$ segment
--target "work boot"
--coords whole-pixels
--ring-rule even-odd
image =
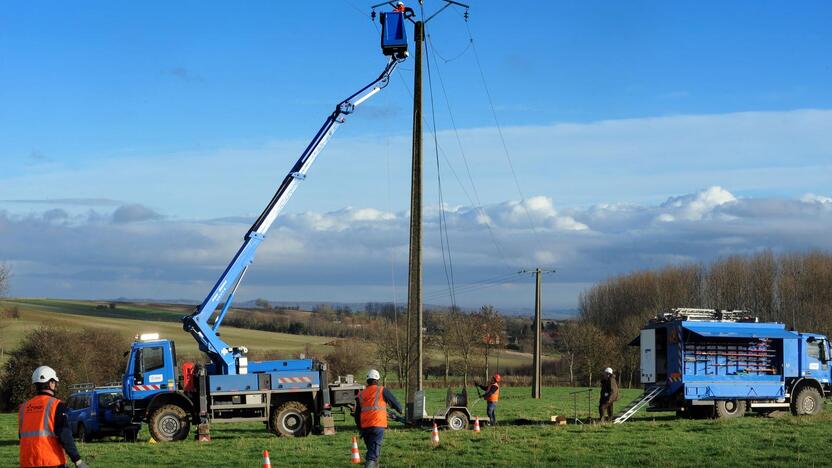
[[[365,464],[365,468],[377,468],[378,466],[377,461],[375,460],[366,460]]]

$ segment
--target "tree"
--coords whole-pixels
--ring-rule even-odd
[[[431,346],[440,351],[443,357],[444,377],[444,386],[448,388],[449,382],[451,359],[454,349],[455,344],[452,318],[451,313],[433,312],[427,314],[428,320],[428,342]]]
[[[491,351],[494,347],[501,346],[505,341],[505,322],[498,312],[490,305],[484,305],[473,317],[479,329],[478,335],[471,338],[478,338],[479,342],[484,358],[484,379],[486,382],[490,378],[489,369],[489,356]]]
[[[2,297],[8,292],[10,276],[11,276],[11,271],[9,267],[4,264],[0,264],[0,297]]]
[[[480,330],[480,325],[478,319],[471,314],[464,313],[457,308],[452,308],[448,315],[451,325],[451,335],[453,346],[456,350],[462,362],[463,368],[463,385],[467,388],[467,381],[475,348],[479,344],[476,338],[479,334]]]
[[[17,406],[31,395],[31,376],[34,369],[42,365],[48,365],[55,369],[60,379],[58,394],[66,397],[69,384],[89,382],[101,385],[119,380],[126,363],[125,351],[130,349],[130,342],[120,335],[104,330],[89,329],[78,331],[73,331],[61,328],[44,326],[29,333],[17,349],[8,354],[8,359],[3,366],[0,381],[0,406],[8,410]]]
[[[576,360],[580,352],[583,340],[581,333],[582,331],[577,322],[573,320],[569,320],[558,324],[555,334],[555,341],[557,349],[566,360],[569,371],[569,379],[570,385],[575,386],[575,368]]]
[[[259,309],[267,310],[271,309],[271,305],[269,301],[267,299],[261,298],[257,298],[255,301],[255,307]]]
[[[406,332],[403,328],[405,321],[400,321],[388,320],[382,318],[374,321],[371,335],[376,346],[375,357],[382,373],[382,384],[386,386],[386,379],[388,372],[395,371],[396,376],[400,384],[404,383],[406,376],[406,367],[407,363],[406,356],[407,347],[405,338]]]

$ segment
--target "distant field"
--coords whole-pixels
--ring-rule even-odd
[[[117,303],[115,309],[110,309],[107,302],[37,299],[0,299],[0,307],[17,307],[21,315],[20,320],[8,320],[8,325],[0,327],[0,343],[4,351],[13,350],[29,330],[44,324],[58,325],[73,329],[86,328],[104,328],[129,338],[141,333],[157,332],[161,335],[176,341],[178,354],[183,357],[197,356],[198,350],[193,338],[182,330],[181,317],[192,312],[193,306],[162,304]],[[247,346],[254,356],[271,353],[285,353],[289,357],[304,351],[307,344],[315,351],[325,355],[330,350],[323,344],[332,342],[336,338],[266,332],[225,326],[221,330],[223,339],[230,344]],[[500,349],[491,355],[491,365],[504,369],[531,365],[531,354]],[[441,363],[442,357],[438,351],[428,350],[427,357],[432,361]],[[291,315],[307,318],[308,311],[287,311]],[[5,351],[0,357],[0,366],[5,360]],[[544,361],[552,361],[556,357],[546,356]]]
[[[14,349],[23,338],[27,332],[44,324],[63,326],[71,329],[92,328],[110,330],[131,340],[136,334],[158,332],[163,337],[175,340],[178,353],[182,356],[197,356],[199,352],[196,343],[191,336],[182,329],[180,318],[190,311],[191,307],[119,304],[116,309],[97,308],[96,303],[75,301],[31,300],[0,300],[0,307],[17,306],[20,313],[20,319],[8,319],[0,329],[0,337],[4,350]],[[304,350],[307,344],[314,350],[326,354],[329,350],[324,345],[334,339],[329,337],[304,336],[227,327],[222,327],[222,338],[231,345],[245,345],[254,354],[282,353],[289,357],[295,356]]]
[[[478,466],[683,466],[688,467],[717,466],[748,467],[771,466],[827,466],[831,409],[817,417],[799,418],[788,416],[774,419],[752,416],[730,421],[678,420],[670,415],[641,413],[625,425],[573,425],[557,427],[542,423],[553,414],[572,415],[571,388],[544,388],[542,400],[530,400],[527,388],[504,388],[498,412],[501,423],[497,428],[486,428],[478,435],[471,432],[441,432],[439,448],[430,447],[428,429],[406,429],[394,422],[384,439],[381,464],[391,467],[427,466],[443,467]],[[260,467],[262,450],[269,450],[273,466],[349,466],[350,438],[357,433],[350,422],[341,422],[335,436],[314,436],[298,439],[277,438],[266,432],[262,424],[212,425],[213,442],[201,445],[191,440],[170,444],[148,444],[146,429],[135,444],[108,441],[80,444],[81,455],[94,467],[149,466]],[[0,419],[0,467],[16,466],[17,455],[15,414],[1,414]],[[429,390],[429,413],[441,406],[445,391]],[[520,419],[539,421],[537,425],[514,425],[510,422]],[[623,390],[624,400],[638,396],[637,390]],[[484,416],[482,402],[473,405],[475,412]],[[585,415],[586,399],[578,409]],[[362,458],[365,452],[364,444],[359,442]]]

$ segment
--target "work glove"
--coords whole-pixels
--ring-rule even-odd
[[[76,468],[89,468],[89,464],[88,466],[84,461],[79,459],[79,460],[75,462],[75,464]]]

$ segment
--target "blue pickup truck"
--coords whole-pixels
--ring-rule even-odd
[[[66,402],[71,429],[75,438],[86,442],[99,438],[114,436],[123,437],[128,441],[135,441],[141,425],[132,423],[129,414],[120,413],[120,408],[123,398],[120,385],[112,386],[95,386],[91,384],[79,384],[70,387],[73,392]]]

